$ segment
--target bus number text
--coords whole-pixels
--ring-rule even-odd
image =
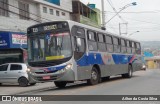
[[[32,28],[33,33],[34,32],[38,32],[38,28]]]
[[[56,25],[52,25],[50,26],[44,26],[44,30],[53,30],[57,29],[57,26]]]

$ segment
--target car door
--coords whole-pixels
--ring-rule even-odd
[[[16,83],[17,82],[19,77],[21,76],[22,70],[22,65],[18,64],[10,64],[10,69],[9,67],[10,70],[8,72],[9,82],[12,83]]]
[[[8,80],[7,76],[8,72],[7,73],[8,69],[8,64],[3,64],[5,65],[1,65],[0,68],[0,83],[4,83],[8,82]]]

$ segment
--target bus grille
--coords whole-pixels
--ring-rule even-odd
[[[44,72],[34,72],[37,74],[45,74],[54,73],[58,71],[57,69],[56,71]]]

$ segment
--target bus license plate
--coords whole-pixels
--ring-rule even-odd
[[[50,76],[44,76],[43,79],[48,80],[46,79],[50,79]]]

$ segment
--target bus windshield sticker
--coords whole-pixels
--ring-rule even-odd
[[[62,56],[50,56],[46,57],[46,59],[47,61],[60,59],[64,59],[64,55],[60,55]]]
[[[51,38],[53,36],[65,36],[70,34],[68,33],[59,33],[57,34],[51,34]]]

